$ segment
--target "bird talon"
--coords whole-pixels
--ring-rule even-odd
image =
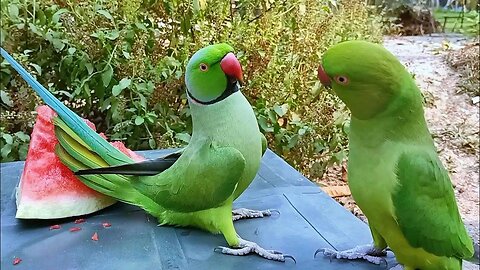
[[[388,266],[388,263],[386,259],[384,258],[380,258],[380,262],[378,264],[379,266],[383,266],[384,264],[385,268]]]
[[[271,213],[278,213],[276,214],[280,215],[280,211],[276,209],[269,209],[268,211]]]
[[[225,247],[220,246],[218,246],[214,248],[214,252],[216,252],[225,253],[223,252],[224,248]]]
[[[283,259],[289,258],[296,264],[297,263],[295,258],[291,255],[286,254],[282,256],[285,258]]]
[[[317,254],[321,252],[325,254],[323,255],[325,255],[326,248],[320,248],[316,250],[314,254],[314,260],[316,258]]]

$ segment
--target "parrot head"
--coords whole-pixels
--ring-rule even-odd
[[[233,53],[233,48],[227,44],[222,43],[208,46],[201,49],[194,54],[189,61],[186,69],[185,80],[187,88],[187,94],[192,101],[198,103],[206,105],[215,103],[221,101],[235,92],[239,91],[238,82],[242,83],[242,69],[239,62]]]
[[[318,69],[318,78],[325,87],[333,89],[335,93],[346,105],[350,110],[354,117],[362,120],[369,119],[377,115],[386,111],[393,102],[395,98],[401,95],[402,87],[405,78],[411,79],[410,75],[399,61],[388,51],[380,45],[364,41],[346,41],[333,46],[326,51],[322,58],[322,62]]]

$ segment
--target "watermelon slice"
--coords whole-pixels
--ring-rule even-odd
[[[38,115],[31,135],[31,139],[22,177],[17,188],[16,199],[17,207],[16,218],[25,219],[44,219],[61,218],[88,214],[102,209],[117,202],[112,198],[97,192],[83,184],[73,173],[69,168],[62,164],[60,160],[55,154],[55,146],[58,142],[54,133],[54,126],[52,121],[56,114],[49,106],[41,106],[37,108]],[[144,160],[144,158],[125,147],[123,143],[119,142],[112,142],[114,146],[136,161]],[[84,121],[96,132],[95,126],[87,120]],[[103,137],[106,138],[104,134],[99,134]]]

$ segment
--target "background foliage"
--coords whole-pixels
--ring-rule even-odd
[[[344,158],[348,125],[348,115],[335,97],[322,89],[316,79],[316,69],[323,52],[331,45],[348,39],[365,39],[376,42],[381,41],[379,21],[375,15],[371,15],[363,0],[295,0],[291,1],[265,0],[210,1],[206,0],[181,1],[143,0],[43,0],[39,1],[1,0],[1,45],[34,74],[41,83],[78,113],[94,122],[99,129],[115,140],[123,140],[128,147],[138,150],[142,149],[175,147],[188,143],[191,131],[191,123],[183,79],[184,68],[189,56],[200,47],[216,42],[227,42],[233,46],[244,69],[245,85],[242,90],[254,107],[262,133],[266,134],[271,148],[308,176],[319,177],[327,166]],[[2,161],[24,159],[29,137],[35,118],[35,108],[41,101],[4,60],[0,66],[1,79],[0,84],[2,105],[1,140]]]

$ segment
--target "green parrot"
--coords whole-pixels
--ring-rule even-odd
[[[242,218],[260,217],[272,215],[270,210],[258,211],[246,209],[231,210],[233,201],[241,195],[253,180],[259,168],[262,155],[266,148],[266,140],[259,130],[255,115],[248,101],[240,91],[238,81],[242,82],[242,70],[239,62],[233,53],[233,48],[226,44],[216,44],[201,49],[192,56],[186,68],[185,80],[193,124],[192,136],[188,146],[178,152],[156,159],[136,163],[101,137],[84,123],[81,118],[64,105],[42,86],[20,65],[2,49],[2,56],[11,64],[42,98],[59,115],[54,120],[56,137],[60,141],[56,148],[56,152],[61,161],[77,174],[82,182],[93,189],[127,203],[138,206],[157,218],[161,225],[192,226],[214,233],[222,233],[229,247],[217,247],[215,251],[231,255],[243,255],[255,253],[267,259],[283,261],[290,256],[274,250],[266,250],[255,243],[239,238],[232,222]]]
[[[332,89],[351,111],[351,120],[349,136],[348,181],[354,200],[367,217],[374,243],[344,251],[336,251],[328,249],[316,250],[328,256],[347,259],[363,259],[378,264],[384,260],[381,256],[385,256],[387,246],[393,251],[400,264],[391,269],[422,270],[461,270],[462,260],[473,256],[473,244],[464,226],[456,204],[453,188],[447,171],[440,161],[424,117],[423,100],[422,95],[411,75],[397,59],[382,46],[364,41],[348,41],[336,45],[327,50],[318,69],[318,78],[324,86]]]

